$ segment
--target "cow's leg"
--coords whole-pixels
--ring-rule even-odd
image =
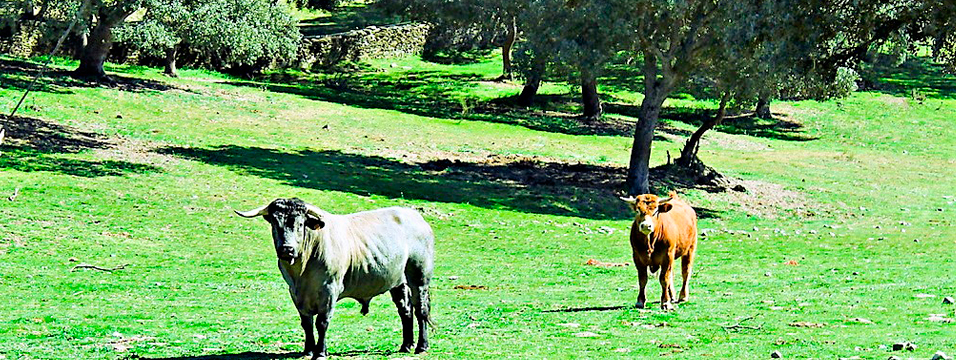
[[[642,265],[638,264],[637,267],[638,272],[639,288],[639,293],[635,307],[641,309],[645,308],[646,301],[646,297],[645,288],[648,281],[648,270],[647,266]]]
[[[661,310],[672,310],[673,308],[671,293],[672,295],[672,281],[673,259],[672,257],[666,257],[661,265],[660,282],[662,290],[661,303]]]
[[[678,302],[684,302],[688,301],[689,297],[688,281],[692,274],[692,267],[694,255],[696,254],[692,251],[682,257],[682,286],[678,300]]]
[[[326,340],[326,333],[330,323],[333,314],[334,306],[337,300],[338,292],[333,289],[323,289],[319,295],[319,307],[315,323],[317,334],[317,342],[311,359],[325,359],[328,355]]]
[[[392,289],[389,291],[396,306],[402,323],[403,335],[403,342],[400,348],[399,352],[410,352],[414,342],[414,324],[412,310],[410,289],[404,283]]]
[[[315,341],[313,329],[313,316],[300,313],[300,324],[303,329],[305,333],[305,339],[304,352],[305,356],[311,357],[313,355],[313,351],[315,347]]]

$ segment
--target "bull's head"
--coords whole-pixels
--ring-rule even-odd
[[[638,228],[641,233],[647,235],[653,232],[658,225],[657,221],[659,213],[668,212],[672,206],[669,202],[672,198],[661,198],[652,194],[644,194],[636,197],[621,197],[621,199],[628,204],[630,208],[636,212],[635,221],[639,224]]]
[[[303,244],[306,237],[307,229],[316,230],[326,226],[321,217],[322,212],[316,207],[297,198],[285,199],[279,198],[268,204],[259,208],[243,212],[235,211],[240,216],[250,218],[261,216],[270,223],[277,257],[291,265],[301,256]]]

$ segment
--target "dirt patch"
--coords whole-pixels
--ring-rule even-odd
[[[417,167],[433,176],[451,178],[467,181],[498,181],[532,189],[547,188],[549,193],[573,194],[575,189],[584,189],[593,196],[616,200],[622,194],[627,167],[612,165],[600,165],[571,162],[562,159],[481,153],[466,154],[441,151],[412,154],[390,149],[385,151],[386,156],[398,159],[407,164]],[[800,216],[813,216],[814,212],[804,194],[784,189],[781,185],[751,180],[745,180],[724,176],[714,172],[699,179],[675,170],[675,165],[651,168],[651,188],[660,193],[675,189],[695,189],[704,190],[721,203],[734,204],[746,213],[766,218],[775,218],[786,212]]]
[[[899,97],[895,97],[887,95],[885,95],[878,98],[884,103],[893,107],[898,107],[903,109],[907,109],[910,107],[907,99]]]
[[[714,195],[719,199],[738,206],[739,210],[758,217],[772,219],[780,217],[782,212],[802,217],[814,217],[819,210],[812,207],[813,202],[809,201],[804,193],[784,189],[782,185],[759,181],[735,179],[738,183],[746,188],[746,192],[731,191]]]

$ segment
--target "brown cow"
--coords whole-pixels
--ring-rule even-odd
[[[688,301],[688,282],[697,245],[697,217],[695,211],[685,202],[677,197],[676,192],[671,191],[668,198],[664,199],[652,194],[646,194],[635,197],[622,198],[636,213],[630,234],[630,240],[634,261],[638,271],[640,290],[636,304],[636,308],[644,308],[646,300],[645,289],[648,278],[648,267],[652,273],[661,267],[660,282],[662,288],[661,309],[668,310],[673,309],[673,302],[674,289],[672,276],[673,264],[679,257],[682,261],[682,288],[677,302]]]

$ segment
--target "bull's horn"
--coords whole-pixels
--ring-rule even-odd
[[[317,207],[313,205],[306,203],[306,207],[307,213],[319,218],[321,218],[323,211]]]
[[[262,216],[268,214],[268,204],[258,208],[243,212],[236,210],[234,210],[237,215],[247,218]]]
[[[636,202],[636,198],[632,196],[627,196],[629,197],[619,197],[620,199],[621,200],[628,203],[634,203]]]

